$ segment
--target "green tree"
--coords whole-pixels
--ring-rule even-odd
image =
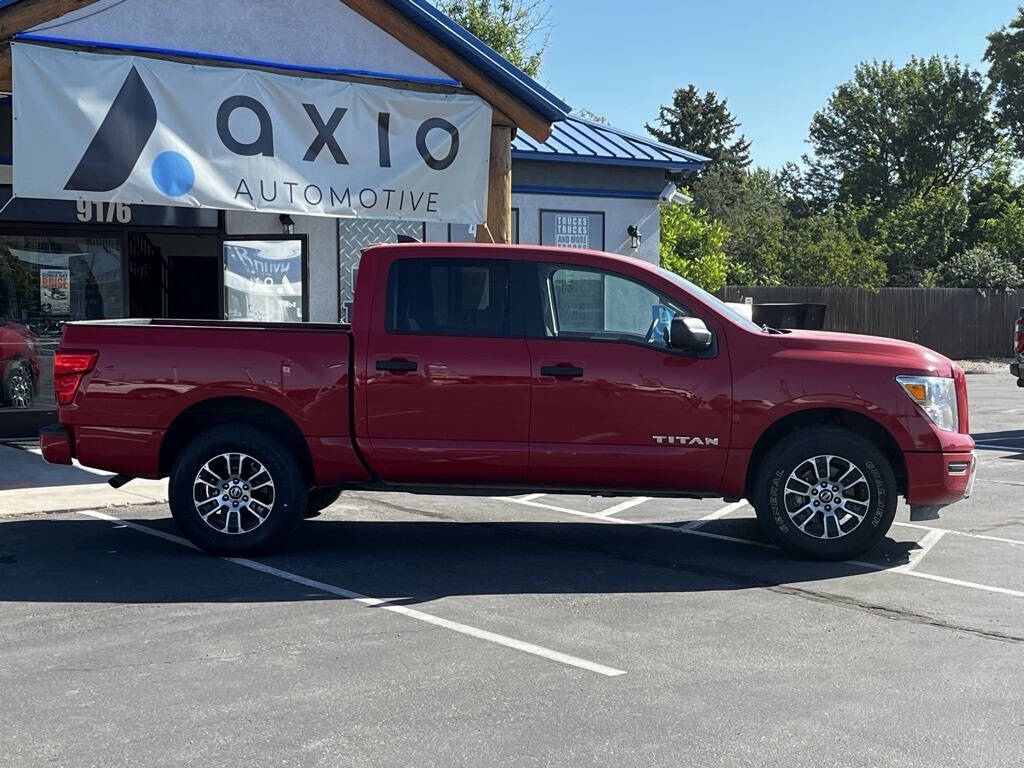
[[[725,285],[728,272],[728,260],[723,248],[729,235],[720,222],[710,218],[703,212],[694,213],[689,206],[672,204],[661,207],[661,233],[660,250],[662,266],[688,279],[706,290],[713,292]]]
[[[719,220],[730,234],[724,247],[729,263],[728,283],[742,285],[763,285],[778,284],[781,279],[782,237],[786,219],[785,200],[772,173],[764,169],[737,173],[720,166],[712,166],[693,184],[692,193],[695,208],[706,211],[709,217]]]
[[[968,215],[967,202],[961,190],[951,187],[939,187],[913,197],[887,213],[874,224],[874,240],[879,246],[881,255],[888,267],[891,285],[918,286],[926,270],[933,269],[955,253],[955,246],[965,231]]]
[[[1013,160],[1008,156],[1000,157],[989,172],[972,180],[968,188],[967,197],[969,214],[966,227],[961,239],[962,249],[970,248],[986,239],[990,233],[988,221],[1001,218],[1012,204],[1021,202],[1024,191],[1013,179]]]
[[[984,221],[981,226],[981,230],[984,242],[997,252],[1000,256],[1020,269],[1024,269],[1024,204],[1017,200],[1005,205],[997,216]]]
[[[719,99],[711,90],[701,95],[693,84],[684,89],[675,90],[671,104],[661,106],[654,124],[646,124],[646,130],[659,141],[706,156],[712,160],[711,167],[724,166],[734,170],[745,169],[750,163],[750,143],[744,136],[734,137],[740,124],[727,108],[727,100]]]
[[[482,40],[529,76],[536,77],[540,72],[543,58],[548,46],[548,33],[550,28],[548,4],[544,0],[437,0],[436,5],[441,11]]]
[[[888,61],[859,64],[852,80],[837,87],[825,108],[814,115],[808,137],[815,154],[808,160],[807,180],[821,203],[868,205],[877,217],[894,210],[908,201],[943,187],[965,187],[970,178],[986,170],[995,159],[999,143],[997,128],[990,116],[991,98],[980,73],[952,59],[935,56],[925,59],[913,58],[901,68]]]
[[[1018,153],[1024,155],[1024,7],[1019,7],[1017,16],[1007,25],[989,35],[984,60],[990,64],[988,75],[994,95],[997,118],[1001,126],[1005,128],[1015,143]]]
[[[991,291],[1011,291],[1021,286],[1024,281],[1018,267],[1009,259],[999,254],[993,246],[983,243],[955,256],[925,273],[923,283],[924,287],[954,287],[975,288],[984,294]]]
[[[861,236],[858,230],[856,217],[852,212],[838,215],[827,213],[803,219],[792,220],[783,237],[783,282],[788,285],[815,286],[851,286],[877,290],[886,284],[886,265],[879,257],[879,249]]]

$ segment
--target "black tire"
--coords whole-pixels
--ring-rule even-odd
[[[309,490],[307,496],[307,504],[304,516],[307,519],[318,516],[322,510],[334,503],[340,496],[343,490],[335,488],[314,487]]]
[[[246,425],[216,427],[193,439],[174,462],[169,485],[170,508],[176,523],[188,539],[202,550],[218,555],[241,556],[265,554],[279,549],[300,520],[307,504],[307,485],[296,460],[288,449],[271,434]],[[230,507],[225,514],[208,512],[217,501],[217,494],[198,503],[195,498],[210,492],[206,489],[215,487],[210,483],[196,483],[203,465],[214,468],[204,471],[203,478],[208,481],[221,476],[229,481],[234,492],[236,481],[240,485],[248,474],[253,489],[246,483],[244,493],[252,493],[252,508],[265,512],[262,523],[255,512],[234,511]],[[235,470],[235,459],[229,466],[222,457],[226,454],[243,455],[250,458]],[[272,483],[271,490],[267,491],[265,476],[254,474],[258,464],[263,466]],[[245,507],[250,497],[244,496],[237,501]],[[210,523],[204,521],[202,513],[211,514]],[[236,503],[229,498],[223,506]],[[228,531],[220,530],[222,520]],[[194,485],[202,489],[194,492]]]
[[[5,367],[3,373],[1,398],[2,404],[20,408],[26,408],[31,406],[35,392],[32,370],[26,361],[19,359],[10,361]]]
[[[838,561],[857,557],[874,547],[887,533],[894,519],[897,502],[897,485],[890,463],[874,444],[857,434],[838,427],[812,427],[799,430],[786,437],[771,449],[759,468],[751,495],[760,524],[770,539],[789,554],[806,559]],[[859,523],[853,515],[842,514],[848,522],[841,527],[837,517],[826,521],[825,507],[832,508],[834,489],[838,489],[843,506],[863,514]],[[863,481],[853,472],[845,482],[857,484],[845,487],[835,481],[851,467],[855,467]],[[819,456],[837,457],[831,460],[810,461]],[[804,496],[792,491],[797,488],[808,491]],[[822,476],[832,477],[831,484],[823,482]],[[832,538],[822,538],[825,530]]]

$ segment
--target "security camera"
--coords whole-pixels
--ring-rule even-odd
[[[659,195],[658,200],[659,205],[675,204],[686,205],[692,202],[692,198],[681,192],[673,182],[668,182]]]

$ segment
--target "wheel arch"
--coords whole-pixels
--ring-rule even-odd
[[[246,425],[271,433],[284,444],[295,456],[306,482],[311,483],[314,476],[314,465],[309,447],[298,425],[282,410],[261,400],[240,396],[224,396],[205,399],[191,405],[176,416],[166,431],[161,444],[159,460],[159,476],[168,476],[175,461],[189,441],[197,435],[214,427],[233,425]]]
[[[744,488],[746,497],[751,498],[754,482],[761,464],[774,446],[793,432],[809,426],[839,426],[867,439],[882,451],[889,462],[895,476],[899,493],[906,495],[908,484],[908,472],[904,456],[894,436],[881,424],[870,417],[852,410],[837,408],[811,408],[790,413],[778,419],[765,430],[756,442],[747,466]]]

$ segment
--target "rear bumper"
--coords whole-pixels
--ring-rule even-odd
[[[910,505],[933,506],[944,506],[968,497],[972,492],[977,470],[977,459],[974,452],[958,452],[954,453],[905,453],[908,473],[908,487],[907,500]]]
[[[40,445],[42,456],[47,463],[68,465],[72,464],[72,439],[70,433],[63,427],[56,425],[43,427],[40,431]]]

